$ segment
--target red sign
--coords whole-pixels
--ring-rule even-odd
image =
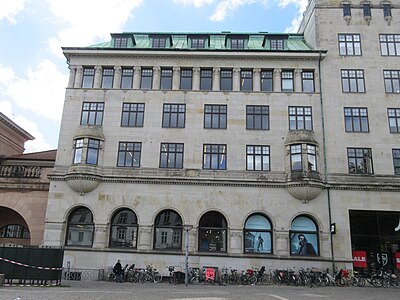
[[[356,268],[367,268],[367,256],[366,251],[353,251],[353,266]]]
[[[396,269],[400,269],[400,252],[396,252],[395,255],[395,263]]]
[[[213,268],[206,268],[206,275],[205,273],[206,277],[206,280],[214,280],[215,276],[215,269]]]

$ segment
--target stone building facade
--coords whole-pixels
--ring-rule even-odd
[[[363,18],[364,3],[316,0],[310,2],[298,34],[240,33],[111,33],[111,41],[85,48],[63,48],[70,70],[55,168],[50,177],[51,182],[45,228],[45,244],[52,246],[66,245],[65,260],[74,266],[103,268],[112,265],[117,259],[140,266],[151,264],[165,272],[168,265],[182,265],[184,261],[185,233],[189,234],[188,245],[191,267],[232,265],[239,268],[264,265],[268,268],[300,266],[311,267],[352,266],[354,251],[377,252],[374,246],[382,242],[384,233],[373,235],[377,242],[371,246],[356,234],[364,215],[372,214],[376,224],[382,219],[393,221],[400,216],[398,138],[400,127],[398,77],[399,68],[399,7],[390,2],[368,1],[371,18]],[[398,232],[386,240],[388,260],[392,261],[398,251]],[[390,19],[382,16],[389,4]]]

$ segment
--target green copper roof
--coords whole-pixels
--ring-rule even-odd
[[[165,38],[166,46],[160,50],[199,50],[203,51],[212,50],[253,51],[266,51],[270,50],[277,51],[315,51],[305,42],[303,34],[269,33],[233,33],[229,32],[215,33],[166,33],[162,32],[152,33],[135,33],[127,32],[111,34],[111,41],[89,46],[91,48],[112,48],[135,49],[139,50],[148,49],[153,49],[152,44],[154,38]],[[191,46],[191,42],[193,38],[203,38],[205,41],[205,47],[200,49]],[[231,39],[244,40],[244,50],[234,49],[231,46]],[[284,48],[279,50],[271,49],[270,40],[283,40]],[[117,46],[116,39],[125,39],[125,44]]]

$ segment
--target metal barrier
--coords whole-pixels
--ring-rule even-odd
[[[69,281],[94,281],[103,280],[104,276],[104,270],[102,269],[93,269],[73,268],[63,268],[62,275],[62,280]]]

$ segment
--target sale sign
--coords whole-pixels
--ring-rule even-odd
[[[396,252],[395,255],[395,263],[396,269],[400,269],[400,252]]]
[[[214,280],[215,278],[215,269],[213,268],[206,268],[205,273],[207,274],[205,274],[206,276],[206,280]]]
[[[367,256],[366,251],[353,251],[353,266],[356,268],[366,268],[368,267],[367,262]]]

